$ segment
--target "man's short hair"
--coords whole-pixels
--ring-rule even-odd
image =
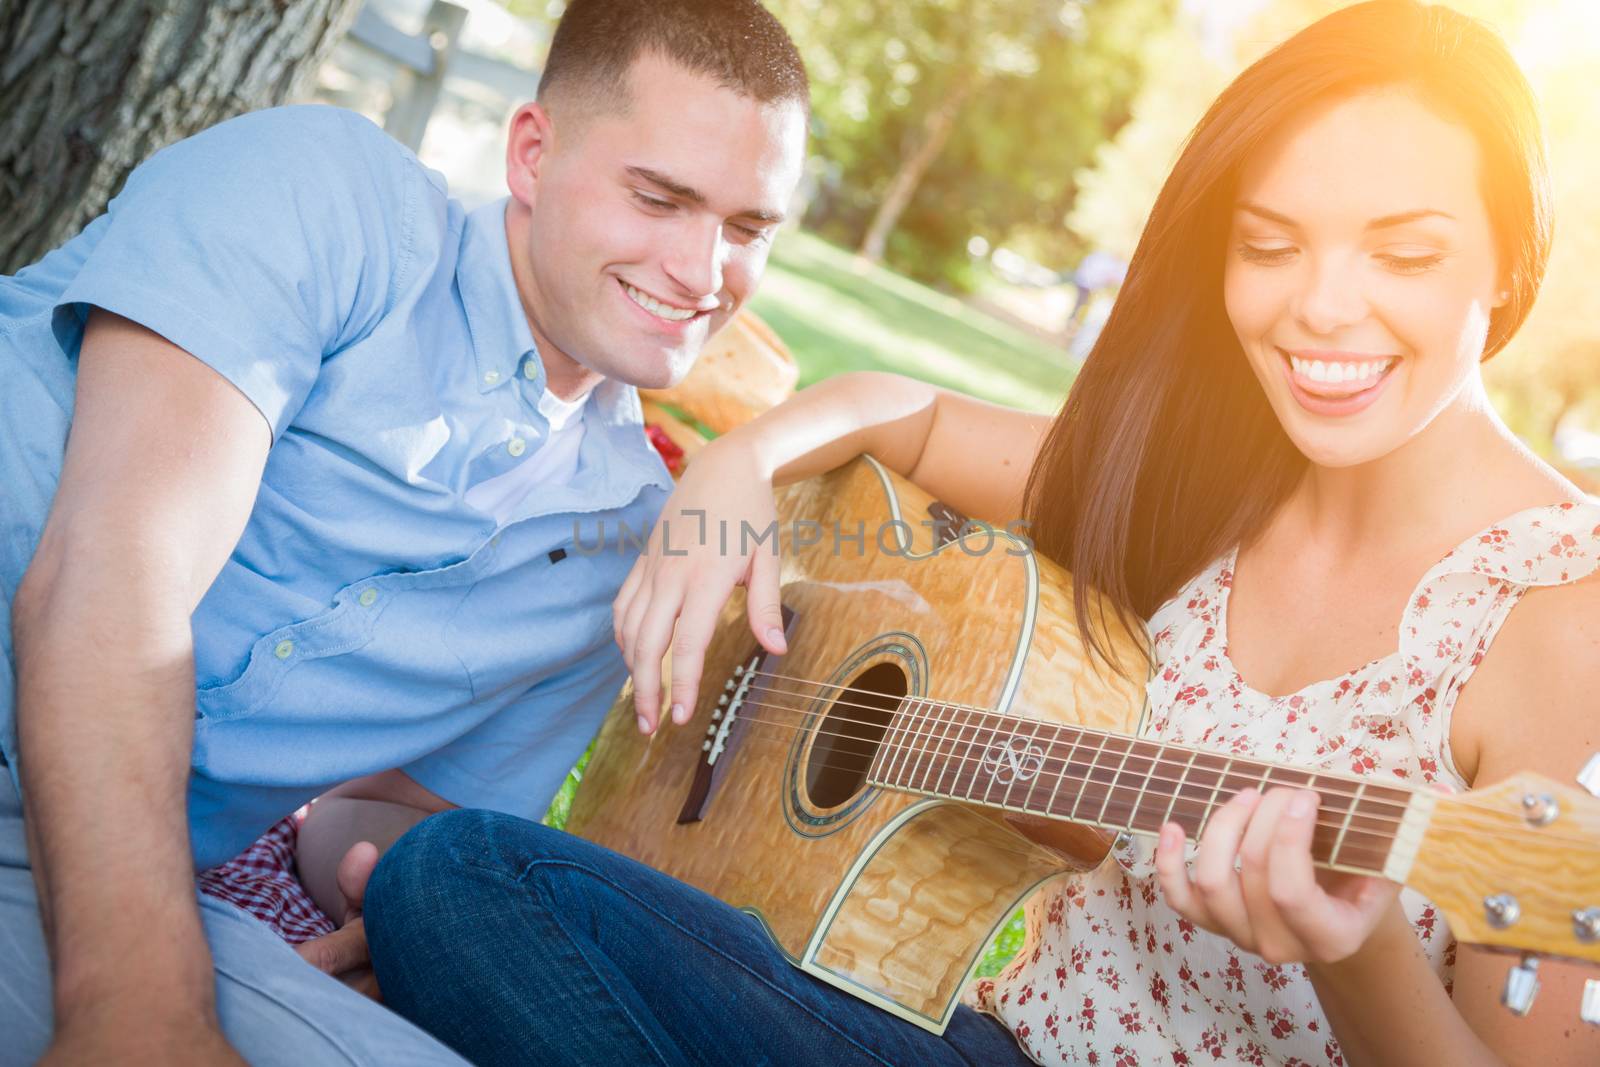
[[[538,99],[548,106],[553,99],[570,96],[581,104],[609,110],[626,110],[629,70],[641,54],[655,54],[692,72],[710,77],[723,87],[764,104],[795,102],[809,112],[809,84],[802,60],[782,24],[756,0],[571,0],[558,24],[538,88]]]

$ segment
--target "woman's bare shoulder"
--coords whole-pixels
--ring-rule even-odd
[[[1600,748],[1600,581],[1599,571],[1573,581],[1529,589],[1509,615],[1462,694],[1451,726],[1451,741],[1458,765],[1475,787],[1526,768],[1569,781],[1591,752]]]

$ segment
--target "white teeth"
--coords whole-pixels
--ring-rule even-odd
[[[693,309],[679,309],[661,303],[647,294],[624,282],[623,287],[631,299],[649,312],[670,321],[685,321],[698,313]]]
[[[1339,363],[1310,360],[1290,355],[1289,359],[1293,373],[1310,381],[1338,384],[1350,382],[1364,382],[1381,377],[1393,364],[1394,360],[1351,362]]]

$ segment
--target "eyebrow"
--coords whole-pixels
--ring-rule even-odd
[[[1438,217],[1454,220],[1455,217],[1446,212],[1435,209],[1418,209],[1379,217],[1368,222],[1365,229],[1372,230],[1390,228],[1402,225],[1428,217]],[[1299,224],[1289,217],[1248,201],[1243,201],[1236,205],[1237,209],[1285,226],[1297,228]]]
[[[697,190],[649,168],[630,165],[625,168],[628,174],[637,179],[647,182],[680,199],[700,207],[706,206],[708,202],[704,194]],[[784,220],[785,214],[758,208],[752,208],[735,213],[735,217],[746,218],[768,224],[777,224]]]

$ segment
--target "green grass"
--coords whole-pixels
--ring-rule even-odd
[[[751,306],[795,352],[803,386],[844,371],[869,369],[895,372],[1001,403],[1039,411],[1055,410],[1064,397],[1073,375],[1066,352],[956,300],[891,272],[864,264],[852,255],[804,232],[782,234],[774,247],[768,272]]]
[[[838,373],[867,369],[895,372],[1001,403],[1038,411],[1055,410],[1073,379],[1066,353],[959,301],[893,273],[858,261],[854,256],[806,233],[787,233],[775,245],[768,272],[751,307],[789,344],[799,366],[801,387]],[[995,975],[1019,950],[1024,931],[1021,911],[1012,917],[977,967],[979,976]],[[564,826],[588,756],[586,752],[560,789],[543,821],[558,828]]]

